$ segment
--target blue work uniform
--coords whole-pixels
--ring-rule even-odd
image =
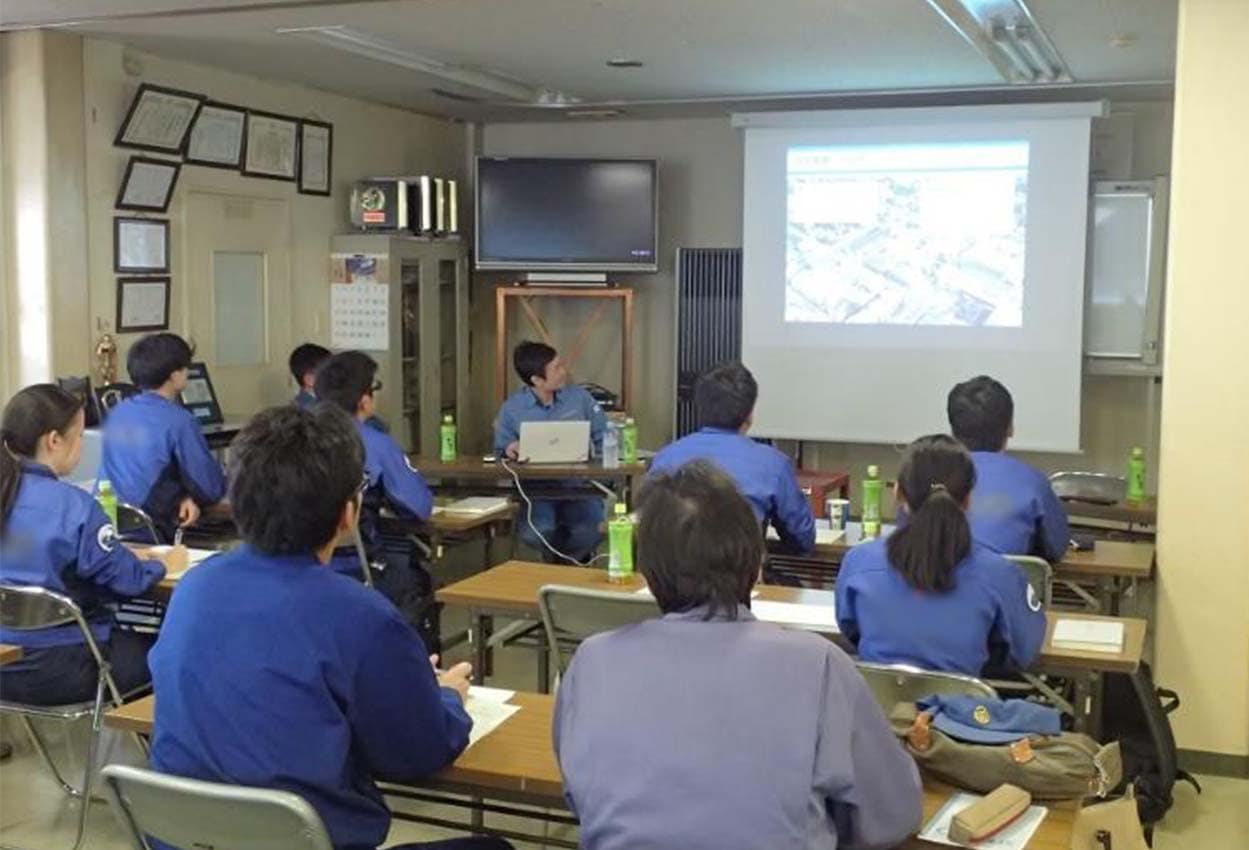
[[[945,593],[923,592],[912,587],[888,561],[885,538],[853,547],[846,555],[836,580],[836,616],[841,634],[857,647],[863,661],[911,664],[925,669],[979,675],[988,663],[1019,669],[1028,668],[1039,655],[1046,629],[1046,618],[1040,601],[1019,567],[976,541],[969,555],[955,567],[953,589]]]
[[[100,478],[109,480],[120,500],[142,508],[151,518],[166,541],[172,538],[181,501],[189,495],[202,508],[222,501],[226,494],[226,481],[221,467],[209,448],[198,423],[189,411],[153,391],[147,391],[124,401],[110,412],[104,423]]]
[[[381,508],[386,507],[401,519],[426,521],[432,514],[434,497],[424,478],[413,466],[401,447],[394,439],[363,422],[356,420],[356,427],[364,446],[364,467],[367,480],[360,520],[360,531],[366,554],[371,561],[381,559],[382,544],[379,526]],[[357,578],[362,577],[358,557],[352,547],[340,547],[330,563],[334,570]]]
[[[326,568],[312,555],[268,556],[248,546],[209,559],[186,574],[172,600],[150,659],[157,705],[150,763],[160,772],[203,780],[285,790],[298,794],[316,808],[336,848],[375,848],[386,838],[391,816],[375,780],[412,780],[432,774],[455,759],[467,744],[472,723],[455,691],[438,685],[422,641],[394,608],[375,592]]]
[[[918,829],[922,813],[921,786],[915,763],[900,746],[862,677],[839,647],[819,636],[758,621],[742,606],[735,621],[720,616],[706,621],[706,608],[675,613],[591,637],[578,648],[557,693],[553,736],[568,804],[580,821],[580,846],[592,850],[655,847],[713,850],[725,848],[818,848],[894,846]]]
[[[318,403],[318,399],[310,390],[300,388],[300,390],[292,400],[292,404],[301,409],[309,410]],[[368,425],[383,433],[389,433],[389,427],[382,419],[376,416],[371,416],[364,422]]]
[[[556,559],[535,533],[535,529],[557,549],[580,561],[589,557],[601,542],[602,536],[600,528],[604,516],[602,499],[597,495],[585,498],[533,499],[531,516],[524,516],[518,526],[520,539],[530,547],[539,550],[548,561]],[[519,440],[520,427],[523,422],[584,421],[590,422],[591,443],[595,453],[600,453],[607,420],[600,406],[586,389],[577,385],[569,385],[556,392],[550,405],[544,405],[531,387],[523,387],[511,395],[501,407],[494,424],[494,451],[497,457],[504,458],[508,445]]]
[[[741,494],[749,501],[761,523],[770,523],[776,530],[786,548],[801,554],[809,553],[815,545],[814,518],[808,500],[802,493],[797,480],[792,460],[774,448],[755,441],[738,432],[717,428],[703,428],[676,441],[660,451],[650,465],[650,474],[671,471],[693,460],[707,460],[716,464],[735,481]]]
[[[49,467],[22,459],[20,484],[13,507],[3,525],[3,538],[0,544],[0,582],[13,585],[42,587],[71,597],[81,608],[97,643],[107,652],[114,622],[110,602],[143,594],[165,576],[165,566],[159,561],[141,560],[121,544],[107,515],[89,493],[67,482],[60,481]],[[85,699],[94,692],[94,662],[89,659],[81,629],[71,624],[34,631],[0,629],[0,642],[21,646],[27,650],[22,660],[0,669],[9,698],[46,704],[75,700],[39,699],[39,693],[62,693],[56,682],[46,682],[53,690],[34,685],[32,699],[21,699],[14,689],[26,690],[13,674],[29,673],[31,678],[57,667],[57,679],[76,675],[57,666],[67,657],[81,660],[91,668],[85,671]],[[114,670],[123,691],[136,684],[127,671]],[[135,677],[146,678],[141,657]],[[69,682],[59,683],[77,691]]]
[[[1036,469],[1004,453],[979,451],[971,453],[977,476],[967,515],[975,539],[1003,555],[1035,555],[1053,562],[1060,560],[1069,547],[1071,538],[1067,514],[1046,477]]]

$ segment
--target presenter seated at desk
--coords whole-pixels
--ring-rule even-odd
[[[41,587],[70,597],[81,607],[95,640],[111,664],[114,681],[122,692],[134,690],[149,680],[146,660],[151,638],[132,632],[113,631],[114,621],[108,603],[144,593],[165,576],[165,566],[157,560],[141,560],[120,543],[112,523],[89,493],[59,477],[69,475],[80,459],[84,426],[83,401],[52,384],[37,384],[17,392],[5,407],[0,434],[0,582],[10,585]],[[59,705],[92,700],[97,686],[97,665],[78,626],[72,624],[36,631],[0,629],[0,643],[23,646],[23,659],[0,668],[0,690],[6,700],[37,705]]]
[[[978,478],[968,512],[973,538],[1004,555],[1036,555],[1052,562],[1058,562],[1070,546],[1071,535],[1066,511],[1043,473],[1005,453],[1007,442],[1013,434],[1013,400],[1006,387],[991,377],[981,375],[956,385],[948,394],[947,413],[953,435],[971,451]]]
[[[144,392],[118,404],[105,418],[100,478],[109,480],[120,500],[143,509],[150,516],[164,542],[171,542],[177,527],[193,525],[203,510],[221,503],[226,493],[225,477],[194,416],[176,400],[186,387],[194,350],[182,338],[170,333],[157,333],[144,337],[132,346],[127,357],[127,368],[132,382]]]
[[[422,475],[413,467],[400,445],[390,436],[365,424],[374,413],[375,395],[383,386],[375,380],[378,363],[360,351],[346,351],[329,358],[318,369],[315,388],[317,398],[346,412],[353,418],[364,449],[364,494],[360,522],[360,533],[369,562],[386,564],[376,577],[376,586],[404,611],[416,603],[416,598],[429,590],[427,577],[420,574],[423,570],[405,551],[391,555],[384,549],[380,528],[380,511],[385,506],[401,519],[427,521],[432,513],[434,497]],[[331,565],[336,571],[362,579],[357,552],[352,544],[336,550]]]
[[[702,428],[663,448],[654,458],[650,467],[651,474],[669,471],[695,459],[711,460],[732,478],[762,524],[769,523],[776,529],[784,549],[797,554],[808,554],[815,545],[815,526],[810,504],[797,481],[792,460],[774,448],[748,438],[758,394],[757,382],[747,368],[736,362],[722,365],[703,375],[695,385],[695,403]]]
[[[513,353],[513,365],[524,386],[511,395],[500,408],[494,426],[494,450],[497,456],[518,460],[520,426],[522,422],[589,421],[593,451],[600,452],[607,420],[601,408],[584,387],[568,384],[569,372],[553,347],[541,343],[528,341],[518,344]],[[577,498],[533,500],[532,522],[528,521],[523,509],[517,526],[520,539],[549,562],[588,562],[602,540],[603,500],[599,495]]]
[[[318,400],[315,391],[316,372],[321,365],[332,356],[330,350],[314,343],[303,343],[293,350],[288,361],[289,371],[299,389],[291,403],[306,410],[316,404]],[[384,433],[389,433],[389,429],[385,422],[374,414],[365,423]]]
[[[973,539],[965,511],[977,478],[971,457],[957,440],[942,434],[918,439],[907,449],[897,481],[897,495],[909,511],[909,520],[886,538],[855,546],[846,555],[836,581],[836,614],[841,634],[857,647],[864,661],[911,664],[926,669],[979,675],[990,662],[995,669],[1024,669],[1036,660],[1044,640],[1046,621],[1041,602],[1019,567]]]
[[[773,848],[892,847],[916,830],[921,820],[921,785],[915,765],[899,744],[872,695],[850,659],[826,638],[757,621],[750,611],[751,594],[765,554],[756,516],[730,479],[708,462],[696,461],[648,481],[639,496],[638,563],[664,616],[589,638],[577,650],[558,691],[554,723],[555,745],[569,805],[581,821],[581,847],[591,850],[626,848]]]
[[[317,810],[336,849],[378,848],[388,833],[391,817],[375,780],[412,780],[437,772],[465,749],[472,722],[463,705],[472,669],[465,663],[440,673],[418,636],[388,601],[360,584],[327,568],[335,539],[354,524],[365,462],[359,424],[330,404],[307,412],[289,405],[260,412],[234,442],[231,493],[243,547],[209,559],[186,574],[173,598],[150,658],[157,706],[150,763],[161,772],[197,779],[296,792]],[[492,849],[509,846],[494,839],[465,839],[420,846]]]

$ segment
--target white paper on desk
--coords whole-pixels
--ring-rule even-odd
[[[474,695],[471,688],[470,693],[465,702],[465,708],[473,722],[468,745],[470,747],[482,738],[488,735],[519,710],[520,706],[514,705],[488,697],[484,699]]]
[[[506,703],[515,696],[516,691],[484,686],[471,686],[469,690],[469,698],[475,700],[487,702],[491,702]]]
[[[1023,850],[1049,811],[1044,807],[1033,805],[1013,823],[994,835],[973,845],[977,850]],[[973,846],[958,844],[948,838],[949,827],[956,814],[981,799],[981,795],[959,792],[953,795],[942,807],[919,835],[920,839],[953,846]]]
[[[755,599],[751,604],[752,612],[758,620],[785,626],[793,626],[816,629],[823,632],[834,633],[838,631],[834,606],[830,604],[816,604],[792,603]]]
[[[1109,653],[1118,653],[1122,651],[1124,640],[1124,622],[1112,620],[1092,620],[1059,618],[1055,626],[1051,642],[1054,647]]]
[[[840,529],[834,530],[830,528],[817,526],[815,530],[816,545],[829,545],[834,543],[841,539],[845,533],[845,529]],[[779,541],[780,537],[778,533],[773,527],[769,525],[766,535],[767,539],[773,541]]]
[[[633,592],[636,594],[634,595],[645,596],[649,598],[654,598],[648,586],[644,586]],[[759,590],[757,588],[752,590],[751,595],[752,600],[753,599],[759,596]]]
[[[193,548],[187,547],[187,566],[185,570],[167,572],[166,579],[175,581],[181,578],[190,569],[198,565],[208,558],[221,553],[216,550]],[[147,551],[155,555],[166,555],[173,547],[167,545],[151,546]]]
[[[504,497],[489,497],[480,496],[465,498],[435,509],[436,513],[462,514],[474,516],[482,516],[503,510],[509,507],[511,503],[509,499]]]

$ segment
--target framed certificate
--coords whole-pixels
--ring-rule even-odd
[[[331,195],[332,163],[332,125],[320,121],[304,120],[300,124],[300,165],[298,187],[299,193],[326,196]]]
[[[118,333],[155,331],[167,329],[169,324],[170,277],[117,278],[117,304],[116,327]]]
[[[249,111],[244,149],[245,153],[242,171],[244,175],[291,181],[295,181],[297,177],[299,132],[299,119],[263,112]]]
[[[247,122],[247,112],[244,108],[208,101],[203,104],[191,129],[184,154],[187,163],[236,170],[241,169]]]
[[[114,217],[114,270],[119,273],[141,274],[165,273],[169,271],[169,220],[120,217]]]
[[[201,95],[142,83],[135,95],[114,141],[116,146],[175,154],[182,151],[187,136],[204,99]]]
[[[115,205],[117,209],[157,212],[163,213],[167,211],[181,166],[180,163],[132,155],[127,165]]]

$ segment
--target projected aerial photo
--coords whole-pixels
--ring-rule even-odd
[[[857,324],[1022,327],[1028,161],[1027,141],[902,145],[790,147],[787,174],[786,321]]]

